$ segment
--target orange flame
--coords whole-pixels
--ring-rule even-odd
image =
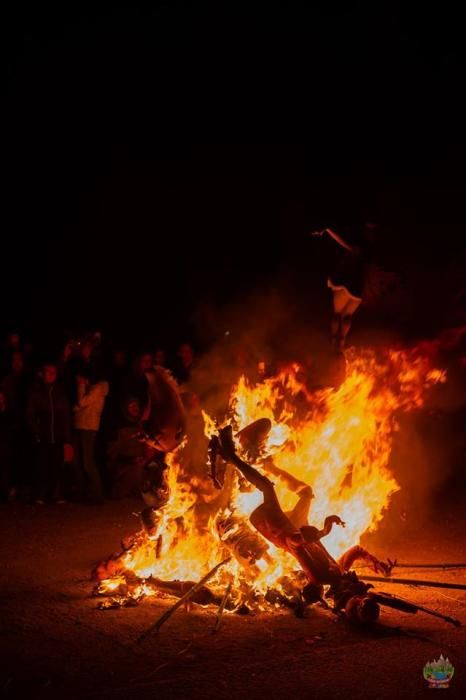
[[[357,544],[364,533],[375,529],[383,517],[392,495],[400,488],[389,468],[393,435],[397,428],[397,411],[409,411],[422,406],[426,389],[436,383],[445,381],[445,373],[429,366],[428,360],[412,351],[388,351],[382,359],[372,350],[358,351],[353,349],[347,352],[346,378],[340,387],[310,392],[300,378],[300,366],[293,364],[276,376],[252,386],[243,376],[231,392],[229,419],[237,432],[259,418],[269,418],[272,425],[263,453],[273,458],[274,465],[312,487],[315,496],[310,513],[310,522],[320,527],[328,514],[338,514],[346,524],[346,528],[335,527],[323,543],[335,558],[352,545]],[[170,501],[163,510],[157,533],[154,537],[144,536],[139,543],[123,555],[123,566],[143,580],[151,575],[161,579],[197,580],[224,557],[228,537],[239,536],[244,528],[251,533],[248,517],[262,500],[261,492],[240,489],[236,474],[231,473],[225,502],[207,478],[207,463],[205,480],[191,479],[182,471],[183,445],[169,458]],[[232,580],[240,587],[247,584],[263,592],[281,576],[292,573],[297,567],[296,562],[287,554],[265,541],[254,530],[253,535],[262,541],[263,551],[249,566],[237,556],[218,573],[217,582]],[[278,498],[285,511],[292,509],[298,497],[281,480],[274,478]],[[209,438],[217,430],[214,421],[204,413],[205,431]],[[218,526],[220,519],[231,518],[227,537]],[[203,508],[210,509],[210,519],[198,518]]]

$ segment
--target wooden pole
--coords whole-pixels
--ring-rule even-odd
[[[371,576],[362,576],[360,580],[382,583],[387,583],[405,585],[414,585],[461,590],[466,590],[466,584],[456,584],[444,582],[433,581],[413,579]]]
[[[397,562],[395,566],[397,568],[416,568],[425,569],[429,568],[450,569],[455,569],[466,568],[466,563],[448,563],[426,564],[419,564],[399,563]]]

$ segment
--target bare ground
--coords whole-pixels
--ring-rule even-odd
[[[441,653],[449,656],[456,669],[448,697],[464,697],[466,688],[466,626],[457,629],[425,614],[409,615],[384,609],[383,624],[371,632],[350,628],[323,610],[313,608],[303,621],[286,612],[246,617],[226,615],[219,633],[212,634],[216,611],[196,608],[190,613],[178,610],[157,635],[137,644],[137,636],[170,604],[166,601],[146,600],[137,608],[98,612],[89,575],[93,565],[118,547],[121,536],[137,529],[137,522],[131,512],[138,510],[139,503],[126,501],[93,508],[78,505],[48,506],[7,505],[0,507],[1,546],[1,661],[0,694],[5,697],[52,698],[207,698],[274,698],[356,698],[421,697],[428,690],[421,673],[424,664]],[[466,561],[465,536],[466,512],[462,504],[457,502],[456,511],[438,515],[433,528],[411,527],[405,536],[376,537],[371,544],[380,556],[397,556],[400,561]],[[460,619],[466,624],[466,592],[387,586],[383,588]],[[435,571],[416,573],[402,568],[398,574],[466,583],[466,570],[451,572]]]

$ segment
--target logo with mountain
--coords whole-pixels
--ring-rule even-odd
[[[424,678],[428,683],[430,688],[448,688],[451,680],[454,674],[454,668],[448,658],[445,659],[441,653],[439,660],[430,661],[426,663],[423,669],[423,674]]]

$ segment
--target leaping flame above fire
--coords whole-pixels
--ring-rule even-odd
[[[429,360],[414,351],[401,350],[378,353],[372,350],[351,350],[346,355],[346,378],[338,388],[327,388],[311,392],[302,380],[300,365],[292,364],[275,376],[258,383],[249,383],[243,376],[232,390],[229,405],[228,419],[237,433],[257,419],[268,418],[273,425],[262,448],[263,456],[272,459],[275,466],[311,486],[314,494],[309,516],[310,523],[321,527],[326,515],[338,514],[346,524],[346,528],[335,527],[323,542],[334,558],[358,542],[364,533],[375,530],[383,517],[391,497],[400,488],[389,468],[393,437],[398,428],[397,416],[400,411],[410,411],[422,406],[426,390],[445,379],[444,372],[430,367]],[[256,556],[247,560],[237,555],[218,574],[217,583],[232,581],[238,586],[252,586],[261,592],[297,569],[296,561],[261,538],[248,522],[248,515],[263,501],[260,491],[247,489],[230,466],[225,470],[223,490],[219,492],[208,479],[207,454],[205,477],[193,477],[183,468],[183,449],[182,445],[169,459],[170,498],[163,510],[156,537],[143,536],[120,558],[124,569],[143,579],[154,577],[165,580],[198,580],[223,557],[233,541],[253,537],[258,543]],[[271,477],[275,484],[279,501],[285,511],[293,509],[297,497],[280,478]],[[213,420],[204,414],[206,436],[210,437],[217,429]]]

